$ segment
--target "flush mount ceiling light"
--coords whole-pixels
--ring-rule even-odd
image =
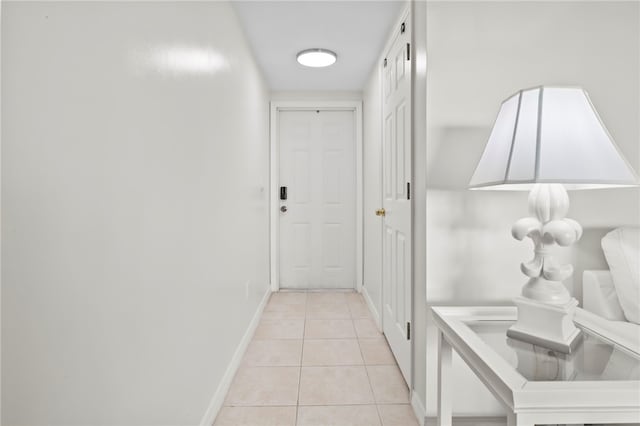
[[[298,53],[296,57],[297,60],[301,65],[309,67],[326,67],[331,65],[335,63],[337,59],[336,53],[326,49],[316,48],[304,50]]]

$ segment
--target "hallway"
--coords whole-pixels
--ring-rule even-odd
[[[409,403],[409,392],[385,339],[377,329],[361,294],[343,292],[283,292],[272,294],[250,345],[232,384],[214,426],[267,425],[290,426],[412,426],[418,424]]]

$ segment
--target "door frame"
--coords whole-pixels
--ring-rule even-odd
[[[280,246],[279,235],[279,158],[278,124],[280,111],[311,111],[315,110],[336,111],[353,111],[355,122],[356,194],[356,275],[355,290],[361,293],[363,281],[363,163],[362,116],[362,101],[294,100],[296,101],[271,101],[270,106],[270,201],[269,205],[270,227],[270,277],[271,291],[276,292],[280,290],[279,250]]]

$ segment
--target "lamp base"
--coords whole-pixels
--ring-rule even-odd
[[[568,354],[572,352],[580,341],[581,331],[573,324],[573,316],[578,303],[576,299],[572,298],[566,304],[554,305],[522,297],[516,297],[514,301],[518,309],[518,321],[507,332],[507,337],[523,341],[559,352]]]

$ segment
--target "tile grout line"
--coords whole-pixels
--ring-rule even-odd
[[[382,419],[378,405],[369,374],[366,362],[364,358],[364,354],[360,343],[360,339],[358,339],[358,346],[360,350],[364,365],[365,371],[370,388],[373,399],[374,404],[376,408],[376,412],[378,416],[380,426],[383,426]]]
[[[295,421],[294,426],[297,426],[298,422],[300,403],[301,377],[302,379],[302,367],[304,352],[304,345],[306,338],[306,322],[307,318],[308,298],[308,292],[305,295],[305,315],[303,321],[302,345],[301,350],[299,364],[299,375],[297,395],[296,404],[296,410]]]

